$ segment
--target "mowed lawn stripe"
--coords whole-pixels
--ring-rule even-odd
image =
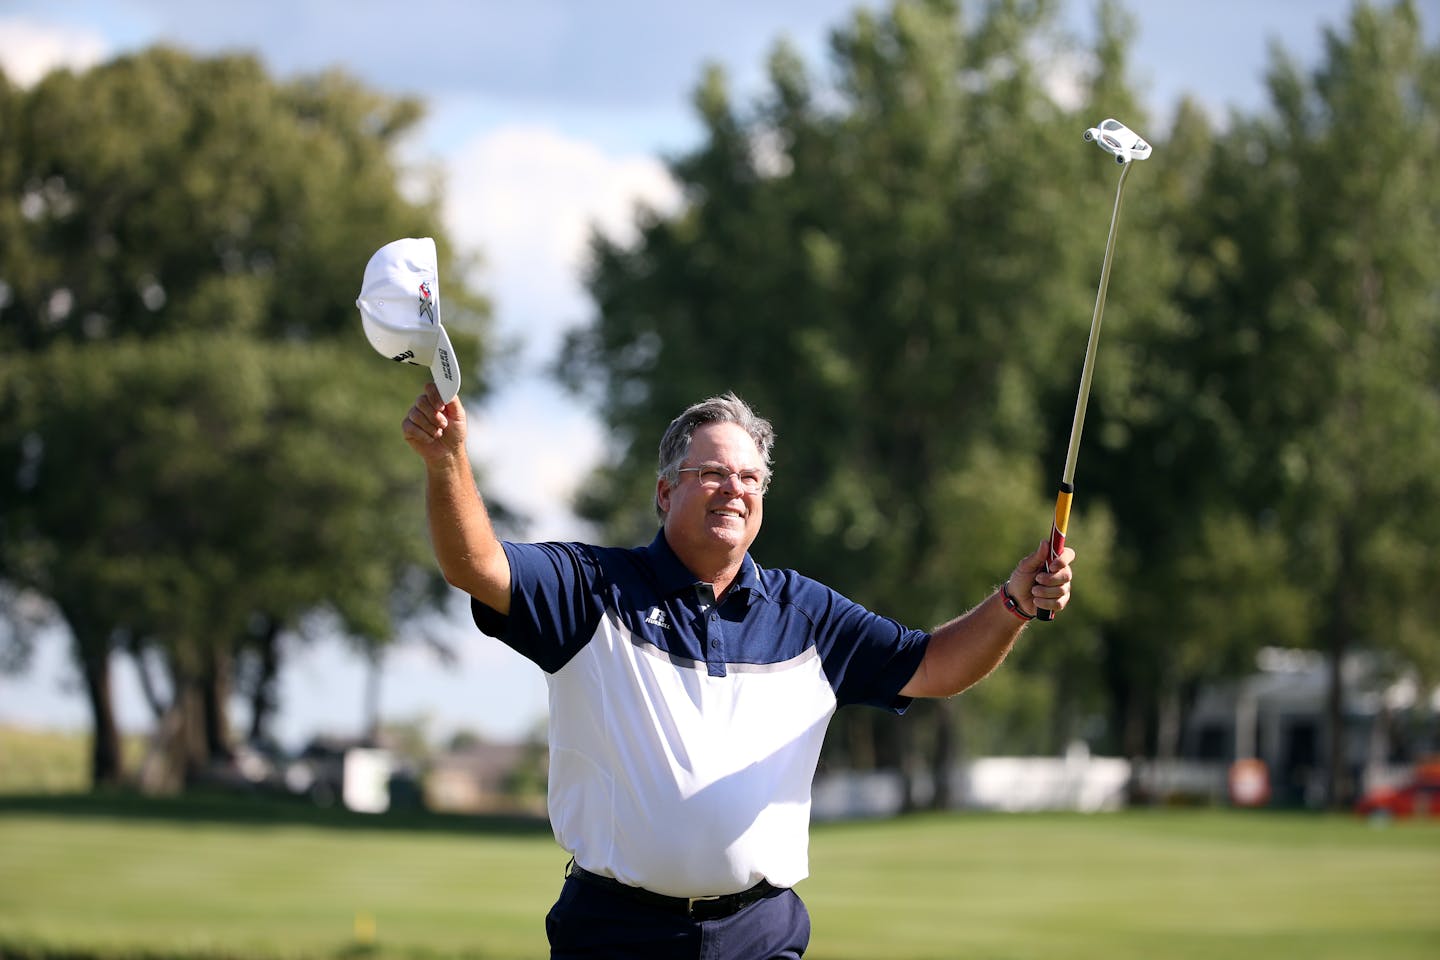
[[[454,951],[492,943],[507,956],[533,956],[544,943],[542,917],[557,891],[565,857],[547,838],[226,824],[166,823],[25,816],[0,818],[0,861],[16,866],[0,877],[0,937],[20,935],[57,943],[206,948],[260,956],[282,949],[333,952],[351,943],[357,914],[374,919],[380,944],[409,944]]]
[[[1351,818],[1219,811],[1136,811],[1112,815],[926,815],[887,821],[817,825],[811,842],[812,876],[800,887],[815,920],[810,959],[819,960],[1066,957],[1072,960],[1317,957],[1434,960],[1440,949],[1440,826],[1413,823],[1377,828]],[[515,958],[544,956],[543,916],[558,891],[565,855],[544,832],[370,828],[352,818],[345,827],[174,821],[4,811],[0,821],[0,942],[23,940],[103,948],[102,956],[120,956],[123,950],[208,950],[223,956],[331,958],[353,950],[356,915],[373,918],[379,938],[365,957]]]
[[[1411,823],[1380,830],[1349,818],[1219,812],[1134,812],[1117,816],[1017,816],[920,817],[886,824],[836,825],[820,832],[812,851],[812,877],[803,888],[817,926],[813,955],[836,959],[868,956],[941,957],[1070,957],[1341,956],[1440,957],[1440,828]]]

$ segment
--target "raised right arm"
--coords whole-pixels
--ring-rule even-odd
[[[511,576],[508,560],[495,533],[476,485],[465,447],[467,424],[465,412],[458,397],[444,405],[434,385],[429,384],[409,411],[402,427],[405,442],[425,461],[427,518],[433,549],[445,580],[505,616],[509,613]]]

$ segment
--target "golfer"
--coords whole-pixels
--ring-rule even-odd
[[[465,453],[466,415],[458,398],[445,404],[431,383],[410,410],[402,428],[406,442],[425,461],[429,526],[438,562],[448,582],[470,594],[477,627],[521,653],[544,670],[549,688],[549,814],[558,843],[573,856],[546,927],[553,958],[799,958],[809,941],[809,915],[792,887],[807,876],[811,785],[826,727],[837,706],[859,703],[903,713],[913,698],[956,695],[998,666],[1037,609],[1062,610],[1068,601],[1073,550],[1066,548],[1051,573],[1043,571],[1046,543],[1019,563],[995,593],[965,614],[927,633],[881,617],[797,572],[761,568],[747,552],[761,529],[775,432],[733,393],[696,403],[674,419],[660,440],[655,502],[662,526],[650,544],[629,550],[576,543],[501,543],[494,534]]]

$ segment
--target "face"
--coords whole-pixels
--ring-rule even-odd
[[[683,471],[673,485],[662,477],[658,482],[657,492],[660,505],[666,512],[664,524],[667,540],[680,558],[700,574],[700,568],[717,562],[738,562],[758,534],[763,516],[763,493],[747,493],[736,475],[727,476],[716,488],[705,485],[696,471]],[[681,466],[717,465],[736,474],[766,471],[763,458],[749,434],[733,423],[704,424],[693,432],[690,449]]]

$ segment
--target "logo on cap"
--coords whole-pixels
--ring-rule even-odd
[[[428,281],[422,281],[419,286],[419,307],[418,311],[419,315],[425,316],[432,324],[436,322],[434,311],[434,305]]]

